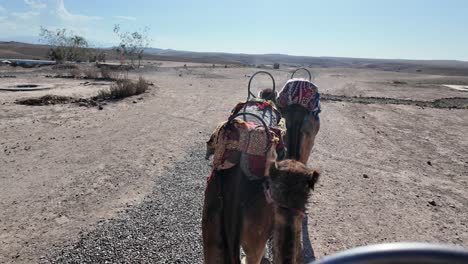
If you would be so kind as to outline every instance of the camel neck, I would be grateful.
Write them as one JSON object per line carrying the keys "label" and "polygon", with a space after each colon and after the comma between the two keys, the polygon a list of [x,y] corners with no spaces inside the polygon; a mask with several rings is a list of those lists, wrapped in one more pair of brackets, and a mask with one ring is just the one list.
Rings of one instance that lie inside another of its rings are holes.
{"label": "camel neck", "polygon": [[286,263],[291,264],[302,263],[302,255],[301,238],[302,226],[301,224],[302,218],[296,214],[292,214],[283,209],[277,208],[275,215],[274,240],[274,263]]}

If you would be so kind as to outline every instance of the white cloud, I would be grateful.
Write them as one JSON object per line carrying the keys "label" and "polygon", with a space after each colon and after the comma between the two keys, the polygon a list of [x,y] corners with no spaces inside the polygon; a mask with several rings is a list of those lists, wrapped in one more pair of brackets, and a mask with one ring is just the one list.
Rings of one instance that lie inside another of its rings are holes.
{"label": "white cloud", "polygon": [[2,33],[2,36],[9,32],[15,32],[17,29],[17,24],[13,22],[10,21],[4,17],[0,17],[0,33]]}
{"label": "white cloud", "polygon": [[[28,8],[25,11],[21,10],[10,10],[10,6],[7,10],[0,5],[0,39],[14,39],[26,36],[35,38],[39,32],[39,27],[43,26],[49,29],[65,28],[75,34],[81,35],[92,42],[98,40],[113,39],[113,32],[100,32],[94,25],[96,21],[104,18],[96,16],[91,16],[80,13],[75,13],[71,10],[68,10],[66,6],[71,0],[66,1],[62,0],[20,0],[24,3],[28,4]],[[44,4],[47,8],[42,8]]]}
{"label": "white cloud", "polygon": [[22,20],[29,20],[33,19],[38,16],[40,15],[40,13],[36,11],[29,11],[27,12],[15,12],[11,13],[11,17],[12,16],[17,19]]}
{"label": "white cloud", "polygon": [[64,0],[57,0],[56,3],[57,3],[55,12],[58,17],[63,20],[68,21],[77,21],[75,22],[82,21],[87,21],[98,20],[102,18],[100,17],[94,16],[90,16],[75,14],[70,13],[66,8],[64,2]]}
{"label": "white cloud", "polygon": [[24,0],[25,3],[33,9],[43,9],[47,7],[47,5],[41,1],[33,0]]}
{"label": "white cloud", "polygon": [[136,17],[126,16],[114,16],[114,18],[121,19],[121,20],[134,21],[138,19]]}

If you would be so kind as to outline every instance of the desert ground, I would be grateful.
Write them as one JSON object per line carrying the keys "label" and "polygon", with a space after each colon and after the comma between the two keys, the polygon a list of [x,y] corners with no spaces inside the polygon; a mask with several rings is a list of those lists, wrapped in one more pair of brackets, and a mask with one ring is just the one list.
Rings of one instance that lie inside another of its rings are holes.
{"label": "desert ground", "polygon": [[[130,73],[130,79],[142,76],[154,84],[148,92],[118,101],[101,102],[100,107],[70,103],[40,106],[22,105],[15,103],[20,99],[40,97],[47,94],[88,98],[109,87],[112,82],[77,79],[47,78],[53,71],[49,67],[29,69],[0,66],[0,88],[23,84],[37,84],[51,89],[20,92],[0,91],[0,263],[202,263],[201,220],[203,194],[211,163],[204,159],[205,142],[217,124],[226,119],[235,104],[246,99],[249,76],[259,69],[254,68],[196,63],[147,61],[144,68]],[[316,82],[322,94],[321,128],[309,163],[310,167],[321,171],[321,179],[311,198],[307,214],[307,233],[314,253],[308,259],[318,258],[358,246],[384,242],[411,241],[444,243],[468,247],[468,92],[449,88],[445,85],[468,85],[468,77],[343,68],[312,68]],[[275,77],[278,90],[286,82],[293,68],[281,67],[280,71],[268,69]],[[256,89],[269,87],[269,79],[260,78],[253,83]],[[449,97],[448,106],[436,100]]]}

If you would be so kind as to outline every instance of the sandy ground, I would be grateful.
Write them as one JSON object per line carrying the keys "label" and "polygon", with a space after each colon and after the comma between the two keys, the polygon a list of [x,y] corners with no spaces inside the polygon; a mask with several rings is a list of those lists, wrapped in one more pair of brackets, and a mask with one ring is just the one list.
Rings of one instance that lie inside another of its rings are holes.
{"label": "sandy ground", "polygon": [[[105,105],[103,109],[80,107],[74,104],[47,106],[24,106],[13,103],[17,99],[48,94],[89,97],[110,84],[83,86],[84,80],[52,79],[44,77],[48,70],[14,70],[4,67],[0,68],[0,75],[14,75],[18,78],[0,78],[0,85],[10,85],[14,83],[42,83],[55,86],[51,90],[32,92],[0,92],[0,263],[33,263],[61,258],[46,256],[60,254],[63,245],[73,245],[84,239],[83,235],[95,232],[103,221],[114,225],[113,219],[126,219],[129,210],[157,197],[170,199],[170,195],[157,186],[192,153],[202,153],[203,143],[217,123],[223,121],[236,103],[245,99],[248,77],[258,69],[250,68],[213,68],[209,65],[188,65],[188,70],[181,67],[186,63],[156,62],[152,66],[148,65],[140,73],[156,85],[148,93]],[[308,210],[309,233],[316,258],[361,245],[397,241],[428,241],[468,246],[468,110],[424,108],[411,105],[372,104],[368,105],[346,102],[322,102],[321,127],[309,165],[323,174]],[[468,98],[468,93],[447,88],[441,84],[466,85],[468,78],[348,69],[314,69],[317,83],[322,93],[350,96],[371,96],[418,100],[431,100],[450,97]],[[187,182],[194,181],[199,186],[193,189],[194,203],[175,213],[183,216],[187,211],[200,212],[200,199],[205,171],[187,174]],[[288,79],[287,70],[271,71],[280,87]],[[269,79],[260,79],[254,83],[254,87],[267,87]],[[191,249],[198,259],[190,261],[201,262],[200,245]],[[206,165],[201,158],[193,161],[195,168]],[[190,219],[197,227],[201,215]],[[155,256],[153,262],[164,263]]]}

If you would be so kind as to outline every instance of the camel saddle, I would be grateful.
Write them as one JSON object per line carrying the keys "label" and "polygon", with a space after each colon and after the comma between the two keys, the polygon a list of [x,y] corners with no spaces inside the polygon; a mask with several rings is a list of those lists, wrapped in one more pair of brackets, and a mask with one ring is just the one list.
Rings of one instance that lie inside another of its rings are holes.
{"label": "camel saddle", "polygon": [[287,106],[295,104],[300,105],[307,109],[311,114],[315,114],[316,119],[318,119],[318,113],[320,113],[320,94],[318,91],[318,87],[308,80],[295,78],[288,80],[280,92],[278,98],[278,106],[281,108],[286,108]]}
{"label": "camel saddle", "polygon": [[[239,103],[232,111],[228,121],[221,123],[216,129],[208,142],[214,149],[213,170],[222,170],[231,168],[239,163],[241,168],[247,177],[252,180],[260,179],[264,177],[267,158],[268,154],[274,149],[279,159],[283,159],[285,154],[285,146],[283,142],[283,136],[285,135],[284,122],[279,111],[274,107],[274,102],[256,99],[250,101]],[[259,121],[258,117],[262,118]]]}

